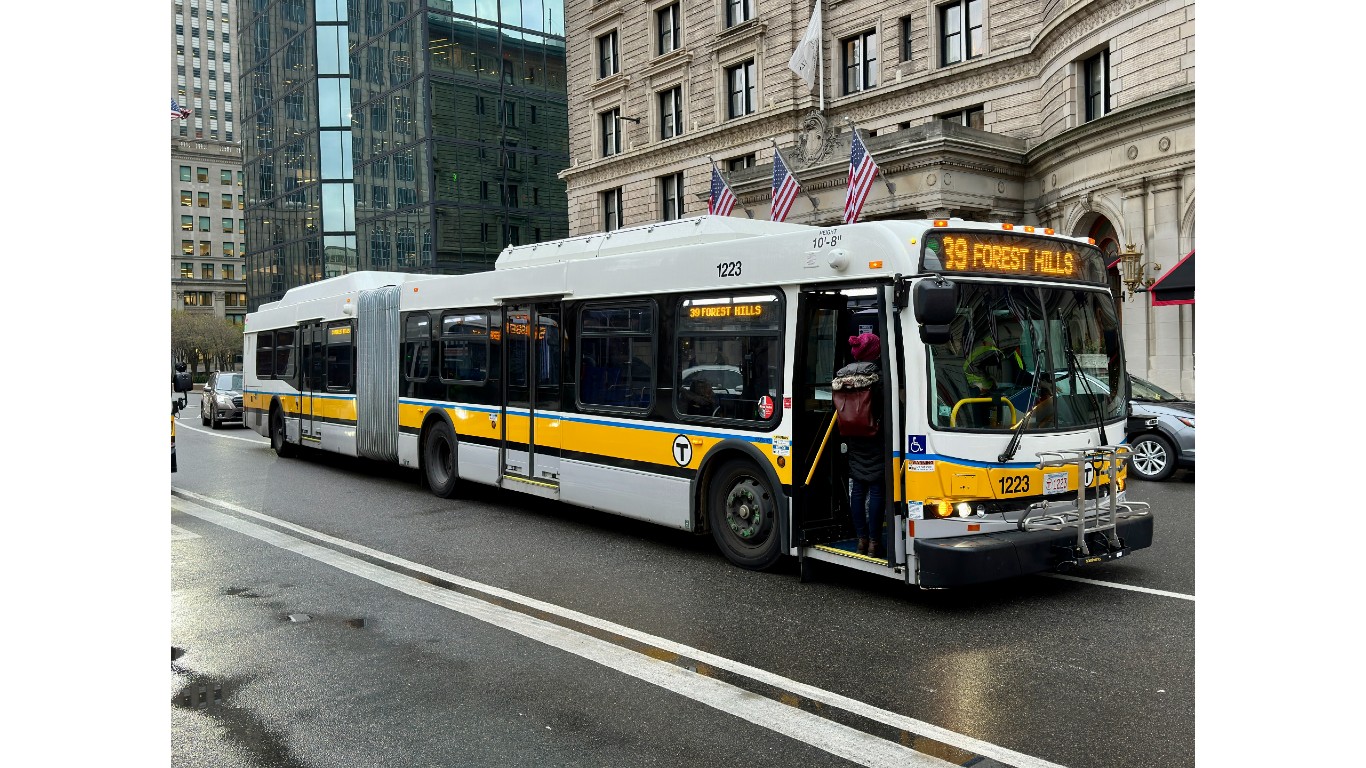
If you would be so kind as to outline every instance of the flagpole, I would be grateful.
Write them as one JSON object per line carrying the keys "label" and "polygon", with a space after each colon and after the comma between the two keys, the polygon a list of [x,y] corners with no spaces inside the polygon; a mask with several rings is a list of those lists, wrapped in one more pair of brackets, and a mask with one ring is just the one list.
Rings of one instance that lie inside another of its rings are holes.
{"label": "flagpole", "polygon": [[[823,64],[823,52],[824,42],[822,30],[818,40],[818,66],[819,88],[819,109],[823,114],[824,108],[824,87]],[[817,11],[821,11],[821,0],[816,0]],[[823,12],[821,18],[823,28]]]}

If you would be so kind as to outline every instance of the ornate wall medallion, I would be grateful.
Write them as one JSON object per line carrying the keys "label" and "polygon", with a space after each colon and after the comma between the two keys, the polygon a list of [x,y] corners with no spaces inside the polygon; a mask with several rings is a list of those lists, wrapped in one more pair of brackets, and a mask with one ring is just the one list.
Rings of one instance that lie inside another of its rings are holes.
{"label": "ornate wall medallion", "polygon": [[1136,159],[1138,155],[1138,150],[1136,146],[1132,145],[1127,148],[1126,153],[1127,158],[1132,161]]}
{"label": "ornate wall medallion", "polygon": [[799,166],[808,167],[822,160],[834,149],[836,138],[824,115],[818,109],[814,109],[802,119],[795,137],[795,147],[794,158]]}
{"label": "ornate wall medallion", "polygon": [[932,187],[937,183],[937,177],[935,173],[931,173],[926,176],[925,182],[927,186]]}
{"label": "ornate wall medallion", "polygon": [[1163,152],[1167,152],[1171,145],[1171,141],[1168,137],[1164,137],[1159,140],[1158,145],[1159,150]]}

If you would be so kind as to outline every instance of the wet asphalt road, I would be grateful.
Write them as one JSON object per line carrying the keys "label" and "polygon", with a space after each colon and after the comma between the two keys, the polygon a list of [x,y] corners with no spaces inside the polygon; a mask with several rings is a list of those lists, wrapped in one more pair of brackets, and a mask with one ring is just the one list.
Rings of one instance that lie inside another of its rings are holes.
{"label": "wet asphalt road", "polygon": [[[307,556],[293,542],[318,540],[283,527],[273,519],[373,549],[366,566],[411,578],[413,569],[380,562],[388,556],[598,618],[955,732],[1048,763],[1070,766],[1194,765],[1194,600],[1194,540],[1194,476],[1159,484],[1132,483],[1131,495],[1157,510],[1155,545],[1123,561],[1079,574],[1106,586],[1038,576],[963,591],[921,592],[889,580],[824,568],[815,583],[800,584],[793,562],[772,573],[754,574],[729,565],[708,539],[492,489],[472,488],[453,501],[432,497],[409,471],[327,456],[278,460],[260,435],[232,424],[217,432],[199,426],[196,394],[178,430],[179,473],[172,475],[173,506],[191,504],[203,514],[172,510],[172,644],[184,654],[173,662],[170,685],[173,765],[271,766],[568,765],[851,765],[841,754],[757,724],[747,708],[731,714],[629,674]],[[850,728],[936,755],[947,764],[996,765],[956,742],[842,713],[815,700],[683,659],[674,663],[742,688],[741,706],[774,699]],[[225,518],[245,520],[268,536],[291,537],[282,546],[224,526]],[[634,649],[667,662],[677,657],[658,647]],[[583,625],[541,613],[553,624],[584,632]],[[418,587],[451,587],[429,574]],[[273,518],[251,518],[229,504]],[[1177,595],[1118,589],[1124,585]]]}

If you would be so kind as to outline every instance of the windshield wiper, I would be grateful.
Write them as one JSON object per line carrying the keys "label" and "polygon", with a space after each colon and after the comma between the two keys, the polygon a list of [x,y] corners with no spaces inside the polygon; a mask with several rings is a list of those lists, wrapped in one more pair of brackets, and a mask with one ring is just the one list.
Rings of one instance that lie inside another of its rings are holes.
{"label": "windshield wiper", "polygon": [[1065,342],[1064,354],[1067,361],[1069,374],[1074,381],[1079,381],[1082,389],[1090,398],[1095,418],[1095,424],[1098,430],[1099,438],[1099,446],[1104,446],[1107,441],[1104,429],[1104,424],[1099,401],[1088,380],[1088,376],[1083,374],[1070,340],[1070,332],[1065,332],[1064,338]]}
{"label": "windshield wiper", "polygon": [[[1021,416],[1004,451],[998,455],[998,463],[1005,463],[1012,459],[1018,450],[1021,440],[1023,431],[1028,420],[1029,415],[1039,403],[1031,403],[1030,409]],[[1042,372],[1043,348],[1036,346],[1035,358],[1033,362],[1034,372],[1029,388],[1031,399],[1035,396]]]}

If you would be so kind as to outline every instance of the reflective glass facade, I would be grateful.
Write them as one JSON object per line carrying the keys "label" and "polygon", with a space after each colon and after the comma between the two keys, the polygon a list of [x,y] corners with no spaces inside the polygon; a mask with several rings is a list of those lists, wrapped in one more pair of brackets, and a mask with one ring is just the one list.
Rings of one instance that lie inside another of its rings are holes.
{"label": "reflective glass facade", "polygon": [[252,309],[279,298],[290,287],[361,269],[464,274],[491,268],[502,247],[568,236],[566,187],[556,174],[569,164],[562,1],[547,0],[242,0],[240,32],[243,65],[247,280]]}

